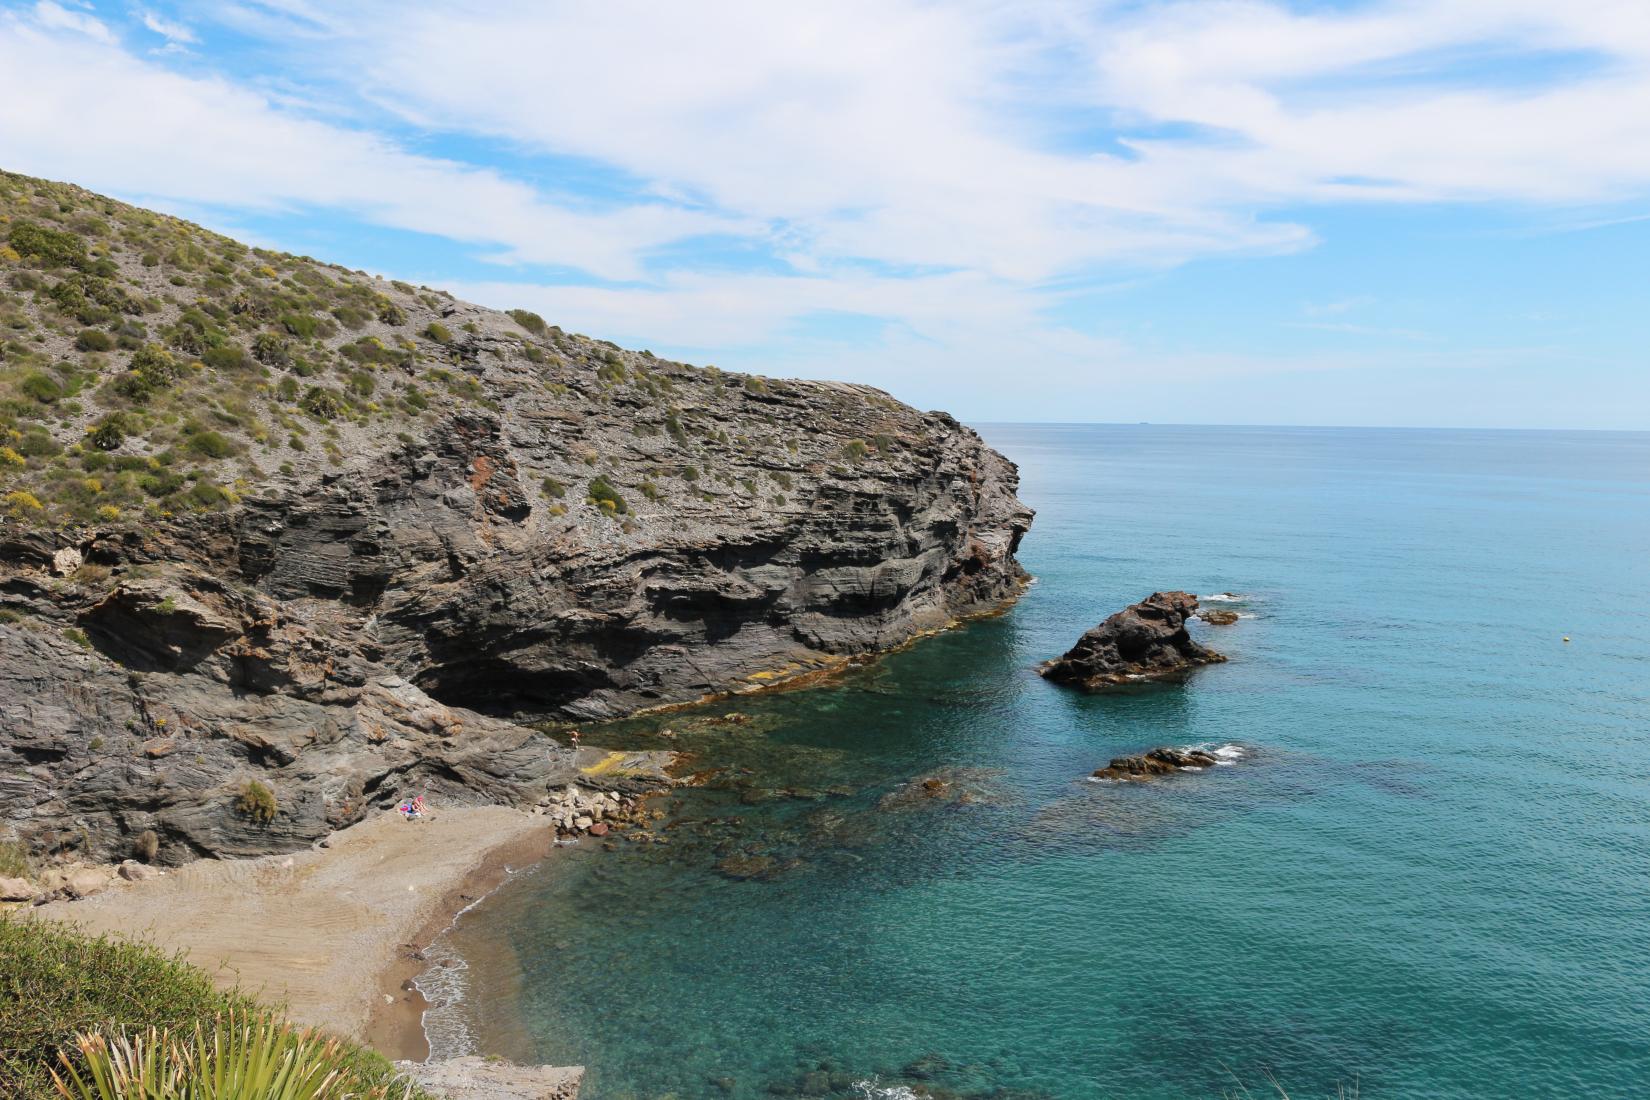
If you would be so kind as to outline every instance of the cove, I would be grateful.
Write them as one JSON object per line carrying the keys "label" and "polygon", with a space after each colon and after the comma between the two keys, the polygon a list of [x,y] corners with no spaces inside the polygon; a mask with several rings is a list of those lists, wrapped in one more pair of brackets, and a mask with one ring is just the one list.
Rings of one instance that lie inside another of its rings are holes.
{"label": "cove", "polygon": [[[1650,1081],[1650,743],[1650,620],[1622,600],[1650,589],[1650,435],[1001,425],[983,434],[1023,468],[1022,496],[1040,515],[1019,556],[1038,580],[1011,612],[928,640],[826,686],[585,729],[588,744],[684,751],[706,781],[660,800],[655,842],[586,843],[516,877],[461,920],[445,944],[456,1002],[431,1018],[442,1040],[525,1061],[587,1064],[586,1097],[906,1094],[1055,1098],[1216,1096],[1242,1082],[1259,1095],[1270,1071],[1296,1096],[1330,1095],[1343,1084],[1366,1096],[1625,1095]],[[1041,681],[1034,668],[1110,612],[1163,587],[1236,595],[1237,624],[1197,633],[1232,659],[1178,685],[1089,697]],[[1109,757],[1158,745],[1239,747],[1238,763],[1135,787],[1085,781]]]}

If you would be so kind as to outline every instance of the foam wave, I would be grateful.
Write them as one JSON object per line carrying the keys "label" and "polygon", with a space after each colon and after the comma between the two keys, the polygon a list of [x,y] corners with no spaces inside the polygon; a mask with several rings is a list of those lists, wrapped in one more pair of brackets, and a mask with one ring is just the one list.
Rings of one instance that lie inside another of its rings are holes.
{"label": "foam wave", "polygon": [[[490,891],[461,908],[429,949],[430,965],[413,979],[412,984],[427,1003],[420,1022],[430,1051],[426,1061],[435,1062],[477,1053],[478,1045],[470,1027],[464,1007],[469,993],[468,962],[448,943],[448,935],[465,915],[492,895]],[[506,867],[505,881],[518,872],[515,868]]]}
{"label": "foam wave", "polygon": [[1229,766],[1235,764],[1249,754],[1247,749],[1242,746],[1234,744],[1228,744],[1206,750],[1217,759],[1217,766]]}
{"label": "foam wave", "polygon": [[911,1086],[899,1085],[882,1085],[878,1079],[874,1077],[854,1082],[853,1088],[856,1095],[866,1100],[917,1100],[918,1095]]}
{"label": "foam wave", "polygon": [[414,980],[414,985],[427,1003],[421,1022],[429,1049],[429,1061],[436,1062],[475,1053],[477,1045],[463,1008],[469,990],[468,965],[457,953],[444,950],[431,966]]}
{"label": "foam wave", "polygon": [[1243,602],[1251,598],[1245,594],[1229,592],[1223,592],[1214,594],[1199,596],[1200,602],[1229,603]]}

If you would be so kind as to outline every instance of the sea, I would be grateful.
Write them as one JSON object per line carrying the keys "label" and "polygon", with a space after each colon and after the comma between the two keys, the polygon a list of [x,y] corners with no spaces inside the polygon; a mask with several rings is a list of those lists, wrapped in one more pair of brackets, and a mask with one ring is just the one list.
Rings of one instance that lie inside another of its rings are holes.
{"label": "sea", "polygon": [[[1012,610],[928,639],[823,686],[585,729],[586,744],[678,749],[704,783],[660,798],[650,840],[585,841],[521,872],[461,918],[440,945],[427,1025],[437,1057],[467,1051],[587,1068],[585,1100],[793,1097],[1089,1098],[1270,1097],[1650,1097],[1650,433],[989,424],[980,432],[1022,469],[1021,496],[1038,514],[1019,556],[1036,580]],[[1230,658],[1177,684],[1084,696],[1041,680],[1034,669],[1112,611],[1163,589],[1184,589],[1241,618],[1194,633]],[[1221,764],[1140,785],[1090,780],[1111,757],[1165,745],[1218,750]]]}

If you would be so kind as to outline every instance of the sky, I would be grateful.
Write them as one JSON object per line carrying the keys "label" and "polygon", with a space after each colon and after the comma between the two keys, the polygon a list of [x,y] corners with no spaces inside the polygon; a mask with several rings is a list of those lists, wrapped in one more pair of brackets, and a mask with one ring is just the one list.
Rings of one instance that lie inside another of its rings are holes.
{"label": "sky", "polygon": [[0,0],[0,168],[72,182],[260,244],[436,287],[495,308],[531,308],[562,327],[694,363],[771,375],[846,378],[970,420],[1650,429],[1650,1],[1430,0],[1395,2],[951,0],[493,2]]}

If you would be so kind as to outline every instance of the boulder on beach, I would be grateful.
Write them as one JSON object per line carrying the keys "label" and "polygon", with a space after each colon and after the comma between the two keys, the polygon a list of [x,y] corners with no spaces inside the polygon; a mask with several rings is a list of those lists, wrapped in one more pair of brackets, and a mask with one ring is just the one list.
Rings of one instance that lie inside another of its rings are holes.
{"label": "boulder on beach", "polygon": [[1166,747],[1159,747],[1142,754],[1113,758],[1108,765],[1091,773],[1095,779],[1138,781],[1149,779],[1189,769],[1199,770],[1216,765],[1219,761],[1213,754],[1199,749],[1182,750]]}
{"label": "boulder on beach", "polygon": [[1091,691],[1146,681],[1178,678],[1196,666],[1226,661],[1225,657],[1193,641],[1185,625],[1198,609],[1197,597],[1184,591],[1158,592],[1112,615],[1082,636],[1069,652],[1040,666],[1039,673],[1052,681]]}

